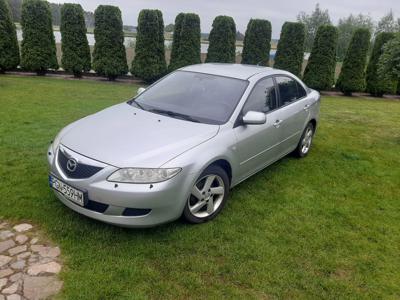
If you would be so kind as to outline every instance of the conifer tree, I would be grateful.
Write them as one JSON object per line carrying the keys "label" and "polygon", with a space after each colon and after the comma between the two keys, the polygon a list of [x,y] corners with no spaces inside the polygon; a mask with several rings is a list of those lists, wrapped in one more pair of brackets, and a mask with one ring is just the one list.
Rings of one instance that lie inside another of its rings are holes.
{"label": "conifer tree", "polygon": [[251,19],[248,24],[247,29],[245,34],[242,57],[242,64],[247,64],[267,66],[269,65],[269,59],[271,44],[271,24],[269,21],[260,19]]}
{"label": "conifer tree", "polygon": [[[160,78],[165,74],[166,70],[165,55],[163,51],[164,47],[160,45],[164,42],[163,27],[162,15],[156,10],[145,9],[140,12],[138,20],[137,36],[136,40],[135,55],[132,65],[131,73],[147,82],[152,82]],[[162,33],[160,32],[162,28]]]}
{"label": "conifer tree", "polygon": [[84,12],[80,4],[72,4],[66,3],[61,8],[61,24],[60,28],[62,39],[62,67],[67,71],[73,73],[75,77],[81,77],[82,72],[88,72],[91,68],[91,58],[90,49],[86,34],[86,27],[85,23]]}
{"label": "conifer tree", "polygon": [[280,39],[278,43],[277,50],[274,61],[274,68],[279,69],[285,70],[292,73],[297,76],[301,76],[302,65],[304,57],[305,26],[301,23],[293,22],[285,22],[282,28]]}
{"label": "conifer tree", "polygon": [[0,0],[0,72],[4,72],[8,70],[16,68],[19,64],[20,60],[19,49],[17,38],[16,29],[14,24],[12,20],[11,11],[8,4],[5,0]]}
{"label": "conifer tree", "polygon": [[21,66],[27,70],[34,71],[39,75],[44,75],[48,69],[58,69],[58,65],[56,53],[56,46],[53,32],[51,12],[48,2],[40,0],[25,0],[22,5],[21,22],[23,34],[23,40],[21,46]]}
{"label": "conifer tree", "polygon": [[234,63],[236,56],[236,26],[234,21],[232,17],[226,16],[217,16],[214,20],[212,25],[212,29],[209,36],[209,44],[206,62],[227,63]]}
{"label": "conifer tree", "polygon": [[334,84],[336,64],[336,52],[338,36],[337,28],[331,25],[323,25],[318,28],[309,59],[303,77],[304,82],[311,88],[318,90],[330,90]]}
{"label": "conifer tree", "polygon": [[177,48],[174,60],[170,65],[169,69],[170,71],[189,65],[201,63],[200,54],[201,48],[200,39],[201,41],[200,20],[199,15],[191,13],[184,14],[182,23],[180,27],[181,28],[180,33],[175,32],[174,35],[179,35],[178,39],[180,44],[178,50]]}
{"label": "conifer tree", "polygon": [[367,92],[374,96],[381,97],[386,93],[394,92],[397,88],[397,82],[390,79],[385,76],[381,76],[378,73],[378,66],[379,60],[383,52],[383,46],[389,41],[395,37],[395,34],[391,32],[381,32],[376,35],[375,40],[373,47],[372,52],[367,69],[366,78],[366,88]]}
{"label": "conifer tree", "polygon": [[369,30],[365,28],[358,28],[354,33],[345,57],[343,62],[342,69],[340,74],[336,85],[338,89],[346,95],[351,96],[353,92],[360,92],[364,91],[366,83],[365,79],[366,77],[366,71],[365,73],[368,52],[370,43],[370,38],[371,36]]}
{"label": "conifer tree", "polygon": [[95,27],[94,31],[95,41],[95,45],[93,55],[93,69],[100,75],[106,76],[110,80],[115,80],[120,75],[125,75],[128,71],[126,51],[124,44],[124,37],[123,26],[120,9],[116,6],[104,5],[99,5],[95,12]]}

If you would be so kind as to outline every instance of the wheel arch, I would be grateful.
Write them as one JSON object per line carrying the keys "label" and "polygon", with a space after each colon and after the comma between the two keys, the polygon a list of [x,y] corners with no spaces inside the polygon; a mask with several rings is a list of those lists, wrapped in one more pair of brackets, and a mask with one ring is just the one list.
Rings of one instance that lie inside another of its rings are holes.
{"label": "wheel arch", "polygon": [[215,165],[220,167],[227,173],[229,180],[230,185],[232,181],[232,167],[230,163],[230,162],[225,159],[218,159],[214,161],[207,165],[206,169],[211,166],[213,166]]}
{"label": "wheel arch", "polygon": [[310,119],[309,123],[311,123],[313,125],[314,129],[315,132],[317,126],[317,122],[315,118],[311,118],[313,119]]}

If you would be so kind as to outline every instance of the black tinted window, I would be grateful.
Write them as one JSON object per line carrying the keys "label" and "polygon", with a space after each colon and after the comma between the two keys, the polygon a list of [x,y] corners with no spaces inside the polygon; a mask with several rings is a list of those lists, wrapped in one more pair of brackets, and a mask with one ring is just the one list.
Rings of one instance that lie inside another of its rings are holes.
{"label": "black tinted window", "polygon": [[280,96],[280,105],[282,106],[290,103],[298,99],[302,98],[306,96],[306,92],[304,88],[295,80],[291,78],[287,77],[276,77],[276,80],[278,85]]}
{"label": "black tinted window", "polygon": [[278,77],[276,78],[279,90],[281,103],[282,106],[294,101],[299,98],[298,97],[297,85],[296,81],[288,77]]}
{"label": "black tinted window", "polygon": [[141,108],[158,113],[164,113],[172,117],[189,117],[195,121],[212,124],[223,124],[227,122],[236,107],[248,84],[248,81],[225,77],[213,75],[192,72],[178,71],[167,76],[134,99],[134,103],[136,102]]}
{"label": "black tinted window", "polygon": [[298,98],[302,98],[306,96],[307,94],[306,90],[303,87],[299,82],[295,82],[297,83],[298,93]]}
{"label": "black tinted window", "polygon": [[265,113],[276,108],[276,91],[274,83],[272,78],[269,78],[262,80],[256,84],[248,98],[244,106],[243,110],[243,114],[248,113],[246,112],[251,111],[264,112]]}

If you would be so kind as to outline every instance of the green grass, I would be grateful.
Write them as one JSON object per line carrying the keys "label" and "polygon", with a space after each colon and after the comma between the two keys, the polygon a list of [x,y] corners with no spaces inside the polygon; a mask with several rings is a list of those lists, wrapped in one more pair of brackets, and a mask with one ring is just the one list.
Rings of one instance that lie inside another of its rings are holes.
{"label": "green grass", "polygon": [[0,216],[12,221],[29,220],[45,231],[54,242],[60,244],[66,262],[61,276],[65,283],[60,299],[139,299],[270,298],[332,299],[349,298],[396,299],[400,297],[400,211],[399,207],[400,171],[400,102],[392,101],[325,97],[322,101],[321,121],[310,156],[302,160],[287,157],[233,189],[230,200],[221,215],[212,222],[198,226],[187,225],[179,221],[153,229],[127,230],[100,223],[79,215],[66,208],[57,200],[47,186],[46,150],[49,142],[63,126],[84,116],[131,97],[138,87],[133,85],[83,81],[68,81],[45,78],[24,78],[0,76]]}

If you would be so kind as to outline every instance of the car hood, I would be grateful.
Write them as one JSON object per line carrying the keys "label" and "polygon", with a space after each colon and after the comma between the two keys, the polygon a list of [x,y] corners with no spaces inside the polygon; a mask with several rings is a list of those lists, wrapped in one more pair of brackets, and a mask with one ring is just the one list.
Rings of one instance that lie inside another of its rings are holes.
{"label": "car hood", "polygon": [[72,150],[82,155],[118,167],[139,167],[154,168],[159,167],[179,155],[213,137],[218,133],[219,126],[192,122],[152,113],[133,107],[127,103],[123,103],[111,107],[73,123],[60,138],[60,143]]}

